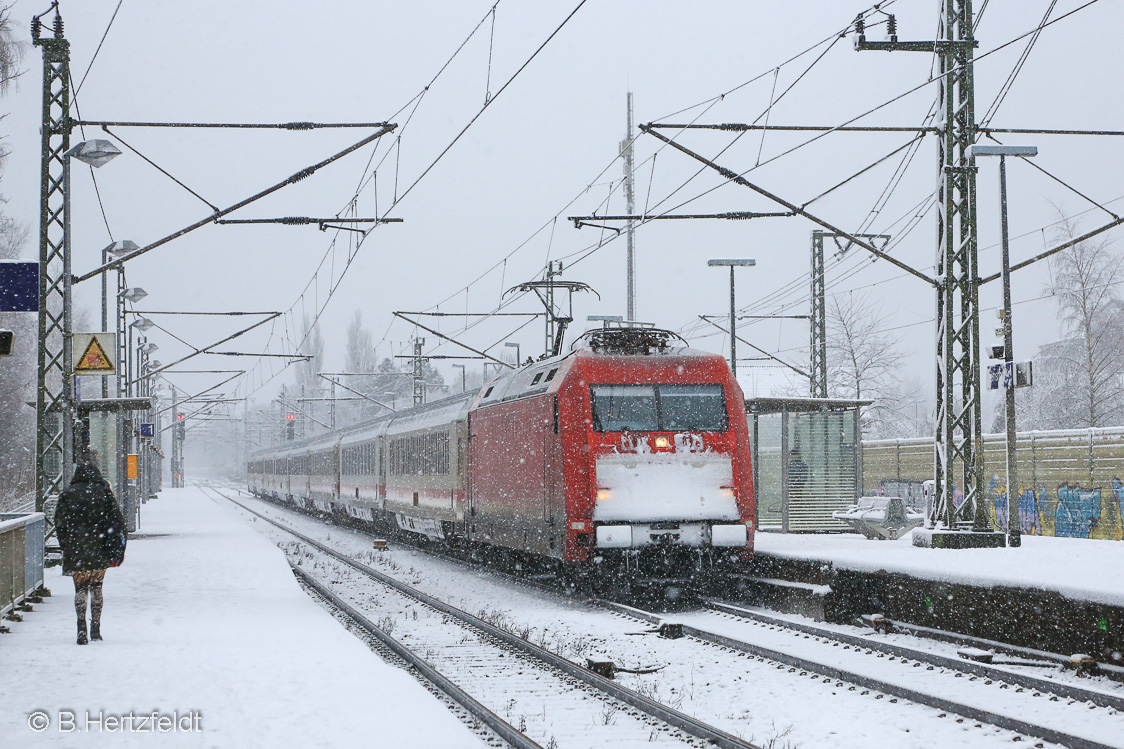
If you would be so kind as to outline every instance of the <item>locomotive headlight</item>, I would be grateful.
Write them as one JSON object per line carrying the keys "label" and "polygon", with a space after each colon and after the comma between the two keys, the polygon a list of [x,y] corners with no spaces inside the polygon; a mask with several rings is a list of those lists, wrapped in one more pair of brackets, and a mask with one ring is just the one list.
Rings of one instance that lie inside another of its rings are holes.
{"label": "locomotive headlight", "polygon": [[656,436],[654,442],[655,448],[660,449],[667,449],[670,445],[670,439],[666,436]]}
{"label": "locomotive headlight", "polygon": [[612,490],[605,488],[599,488],[596,493],[596,497],[597,501],[603,501],[608,500],[612,498]]}
{"label": "locomotive headlight", "polygon": [[721,496],[729,498],[735,497],[735,491],[734,487],[725,486],[720,488],[720,492]]}

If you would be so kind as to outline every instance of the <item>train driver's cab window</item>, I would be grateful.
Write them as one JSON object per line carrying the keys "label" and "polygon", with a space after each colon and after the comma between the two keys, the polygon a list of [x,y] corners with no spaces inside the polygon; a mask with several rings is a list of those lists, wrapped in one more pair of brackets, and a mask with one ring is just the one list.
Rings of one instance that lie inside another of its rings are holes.
{"label": "train driver's cab window", "polygon": [[602,432],[637,431],[658,431],[658,416],[655,387],[648,385],[592,385],[593,427],[595,431]]}
{"label": "train driver's cab window", "polygon": [[645,431],[725,431],[729,428],[723,386],[716,384],[693,385],[591,385],[593,420],[593,430],[600,432]]}
{"label": "train driver's cab window", "polygon": [[724,431],[728,428],[728,417],[722,385],[667,385],[659,386],[659,399],[661,419],[661,427],[663,431]]}

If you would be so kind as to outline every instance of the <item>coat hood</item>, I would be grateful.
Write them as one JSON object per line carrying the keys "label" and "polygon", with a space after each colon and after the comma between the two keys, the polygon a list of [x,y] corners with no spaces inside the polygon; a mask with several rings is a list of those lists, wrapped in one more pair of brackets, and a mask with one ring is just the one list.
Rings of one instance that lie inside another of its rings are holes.
{"label": "coat hood", "polygon": [[84,462],[77,465],[73,478],[72,483],[90,483],[102,481],[102,475],[96,464],[89,462]]}

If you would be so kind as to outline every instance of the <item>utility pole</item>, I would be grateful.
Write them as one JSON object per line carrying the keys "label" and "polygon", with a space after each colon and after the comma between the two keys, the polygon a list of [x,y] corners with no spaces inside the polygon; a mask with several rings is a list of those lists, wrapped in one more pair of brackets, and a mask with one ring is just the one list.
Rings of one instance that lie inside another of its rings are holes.
{"label": "utility pole", "polygon": [[[824,244],[825,237],[833,239],[841,256],[853,245],[850,239],[843,243],[844,238],[841,234],[819,230],[812,231],[811,276],[810,372],[810,396],[814,398],[828,398],[827,386],[828,374],[826,344],[826,298]],[[869,240],[880,249],[885,249],[891,235],[873,234],[854,234],[853,236]]]}
{"label": "utility pole", "polygon": [[63,22],[57,8],[53,25],[53,38],[41,38],[42,27],[39,15],[32,22],[32,42],[43,49],[43,82],[39,260],[40,264],[36,452],[36,511],[43,511],[46,498],[60,493],[67,478],[64,474],[73,437],[72,409],[65,392],[64,353],[70,344],[67,334],[69,272],[65,250],[68,227],[64,218],[64,154],[69,151],[72,123],[69,110],[70,98],[69,43],[64,37]]}
{"label": "utility pole", "polygon": [[[913,51],[937,54],[939,95],[938,150],[937,292],[936,435],[934,471],[937,496],[926,528],[943,532],[932,536],[932,546],[1003,546],[1004,536],[993,531],[983,499],[981,373],[977,258],[976,167],[970,150],[976,139],[973,60],[975,46],[971,0],[943,0],[937,40],[930,42],[899,42],[896,21],[888,15],[889,41],[867,41],[862,16],[855,23],[857,33],[856,50]],[[953,495],[959,487],[965,499],[957,510]],[[971,530],[970,535],[949,532]]]}
{"label": "utility pole", "polygon": [[621,143],[624,173],[624,187],[627,213],[630,217],[626,222],[627,258],[627,320],[632,321],[637,320],[635,305],[635,282],[636,278],[635,263],[634,221],[631,217],[635,214],[634,153],[633,122],[633,95],[630,90],[627,94],[627,127],[625,139]]}
{"label": "utility pole", "polygon": [[424,378],[424,363],[429,360],[422,356],[422,350],[425,342],[425,338],[415,338],[413,349],[412,366],[413,398],[413,406],[419,406],[425,403],[426,389],[426,384]]}

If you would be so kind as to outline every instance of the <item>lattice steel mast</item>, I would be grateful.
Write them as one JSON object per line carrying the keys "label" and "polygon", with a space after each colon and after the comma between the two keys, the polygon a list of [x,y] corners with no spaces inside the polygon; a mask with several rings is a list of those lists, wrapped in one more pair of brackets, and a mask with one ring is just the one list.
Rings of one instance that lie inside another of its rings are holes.
{"label": "lattice steel mast", "polygon": [[70,100],[69,43],[64,37],[63,23],[56,5],[52,38],[41,38],[42,26],[39,15],[32,20],[32,41],[43,51],[43,88],[39,256],[38,372],[36,410],[36,510],[42,512],[46,498],[61,491],[66,479],[64,473],[73,456],[73,407],[69,383],[69,341],[65,333],[69,331],[71,273],[67,249],[68,219],[65,197],[65,154],[69,150],[72,125],[69,109]]}
{"label": "lattice steel mast", "polygon": [[[979,355],[978,245],[977,240],[975,166],[970,149],[975,140],[973,57],[975,46],[971,0],[943,0],[938,39],[934,42],[898,42],[894,19],[889,17],[890,42],[867,42],[862,19],[855,21],[859,36],[855,45],[858,50],[894,50],[935,52],[938,58],[940,119],[938,123],[938,163],[937,298],[936,437],[934,470],[937,495],[928,528],[992,531],[983,500],[981,378]],[[958,509],[953,498],[957,478],[965,497]]]}

